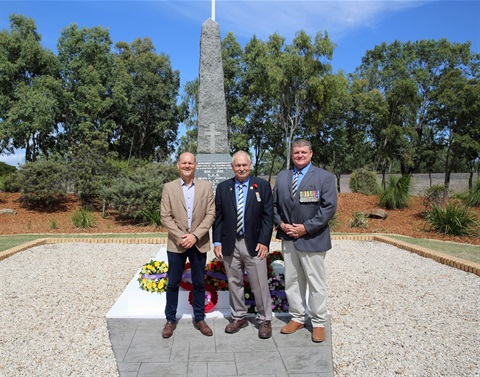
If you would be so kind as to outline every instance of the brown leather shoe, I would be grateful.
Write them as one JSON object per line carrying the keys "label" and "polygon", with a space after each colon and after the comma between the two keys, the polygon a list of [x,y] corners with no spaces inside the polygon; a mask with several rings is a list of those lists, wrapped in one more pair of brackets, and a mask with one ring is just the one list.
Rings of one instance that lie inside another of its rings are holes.
{"label": "brown leather shoe", "polygon": [[211,336],[213,335],[213,331],[212,330],[205,321],[201,320],[203,321],[194,322],[194,327],[200,331],[203,335],[207,336]]}
{"label": "brown leather shoe", "polygon": [[162,337],[165,338],[170,338],[173,334],[173,333],[176,328],[176,323],[169,321],[168,320],[164,327],[162,331]]}
{"label": "brown leather shoe", "polygon": [[240,329],[245,327],[248,326],[248,322],[246,318],[238,320],[235,319],[225,327],[225,332],[228,333],[232,334],[238,332]]}
{"label": "brown leather shoe", "polygon": [[319,343],[324,341],[326,337],[325,330],[325,328],[323,327],[313,327],[312,336],[312,341],[316,343]]}
{"label": "brown leather shoe", "polygon": [[302,324],[293,320],[290,320],[288,324],[283,327],[282,328],[280,332],[283,334],[290,334],[295,332],[300,329],[304,327],[304,324]]}
{"label": "brown leather shoe", "polygon": [[259,338],[263,339],[267,339],[271,337],[272,336],[272,332],[271,321],[262,321],[259,326],[259,330],[258,334]]}

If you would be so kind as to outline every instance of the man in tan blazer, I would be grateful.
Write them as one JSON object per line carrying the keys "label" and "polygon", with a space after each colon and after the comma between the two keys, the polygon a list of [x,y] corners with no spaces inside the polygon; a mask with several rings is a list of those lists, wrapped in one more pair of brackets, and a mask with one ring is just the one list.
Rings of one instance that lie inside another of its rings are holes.
{"label": "man in tan blazer", "polygon": [[166,295],[165,313],[167,321],[162,332],[162,338],[171,338],[176,327],[176,315],[178,303],[178,292],[187,256],[190,263],[193,288],[194,327],[204,335],[211,336],[213,332],[204,320],[205,316],[204,306],[205,300],[204,276],[206,261],[206,254],[210,248],[209,230],[214,222],[215,214],[214,196],[212,186],[209,182],[194,178],[197,165],[196,160],[193,154],[187,152],[180,155],[177,165],[179,172],[180,178],[166,184],[163,189],[161,204],[161,214],[162,224],[168,231],[167,251],[169,270],[169,277]]}

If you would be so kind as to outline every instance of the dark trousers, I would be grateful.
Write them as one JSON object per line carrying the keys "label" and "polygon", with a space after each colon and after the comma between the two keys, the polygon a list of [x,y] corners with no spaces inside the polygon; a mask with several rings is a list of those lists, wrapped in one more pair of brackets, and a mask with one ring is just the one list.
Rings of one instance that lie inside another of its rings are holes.
{"label": "dark trousers", "polygon": [[167,251],[169,268],[168,273],[168,282],[166,294],[166,298],[165,315],[167,320],[176,323],[176,317],[178,302],[178,296],[179,288],[187,258],[187,256],[191,267],[191,276],[193,287],[193,306],[194,318],[196,322],[204,320],[205,314],[205,287],[204,278],[206,262],[206,253],[201,253],[195,246],[182,253],[176,253]]}

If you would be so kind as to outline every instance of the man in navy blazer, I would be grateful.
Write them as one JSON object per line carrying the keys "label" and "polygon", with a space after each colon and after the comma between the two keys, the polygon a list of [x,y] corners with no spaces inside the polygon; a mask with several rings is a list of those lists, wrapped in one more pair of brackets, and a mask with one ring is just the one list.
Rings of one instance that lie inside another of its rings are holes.
{"label": "man in navy blazer", "polygon": [[248,325],[247,317],[247,309],[244,297],[244,276],[245,270],[254,295],[259,325],[259,337],[263,339],[270,338],[272,330],[271,325],[272,313],[270,291],[269,292],[266,258],[273,230],[273,219],[272,192],[269,182],[250,175],[252,163],[249,155],[243,151],[238,151],[232,157],[232,168],[235,174],[234,178],[224,181],[217,186],[215,199],[216,215],[213,231],[214,252],[218,259],[223,259],[229,286],[232,321],[225,327],[225,332],[233,334]]}
{"label": "man in navy blazer", "polygon": [[293,143],[292,151],[293,169],[285,170],[278,174],[273,195],[274,221],[277,232],[277,238],[281,239],[285,266],[285,289],[289,306],[289,311],[292,318],[290,322],[280,330],[282,334],[290,334],[305,326],[305,319],[310,315],[313,328],[312,335],[312,341],[321,342],[325,340],[325,327],[327,316],[327,294],[324,261],[326,253],[332,246],[328,223],[335,213],[337,204],[337,195],[334,175],[311,164],[313,153],[310,142],[300,139]]}

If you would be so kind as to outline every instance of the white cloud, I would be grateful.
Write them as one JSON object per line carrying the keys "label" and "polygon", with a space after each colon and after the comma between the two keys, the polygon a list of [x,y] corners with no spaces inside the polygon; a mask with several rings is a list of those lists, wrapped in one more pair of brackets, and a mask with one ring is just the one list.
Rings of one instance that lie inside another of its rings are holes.
{"label": "white cloud", "polygon": [[[305,30],[308,34],[313,35],[320,31],[328,31],[329,35],[336,39],[359,28],[372,27],[390,12],[397,12],[410,7],[419,2],[397,1],[282,1],[277,1],[274,7],[271,1],[247,1],[244,8],[241,2],[226,2],[227,11],[225,16],[228,24],[241,33],[247,35],[252,35],[252,29],[262,39],[267,37],[274,31],[281,31],[280,34],[290,39],[299,30]],[[238,7],[243,7],[242,12],[238,11]],[[237,8],[229,6],[234,3]]]}
{"label": "white cloud", "polygon": [[[372,28],[387,16],[393,13],[424,5],[431,0],[417,1],[368,1],[362,0],[340,1],[330,1],[308,0],[299,1],[279,0],[217,0],[215,4],[216,14],[216,20],[220,25],[222,35],[232,31],[237,37],[251,38],[254,34],[264,40],[276,32],[290,40],[298,30],[304,30],[312,36],[319,32],[327,31],[330,37],[337,40],[361,28]],[[211,1],[191,1],[177,0],[167,2],[173,9],[187,17],[202,22],[211,16]]]}

